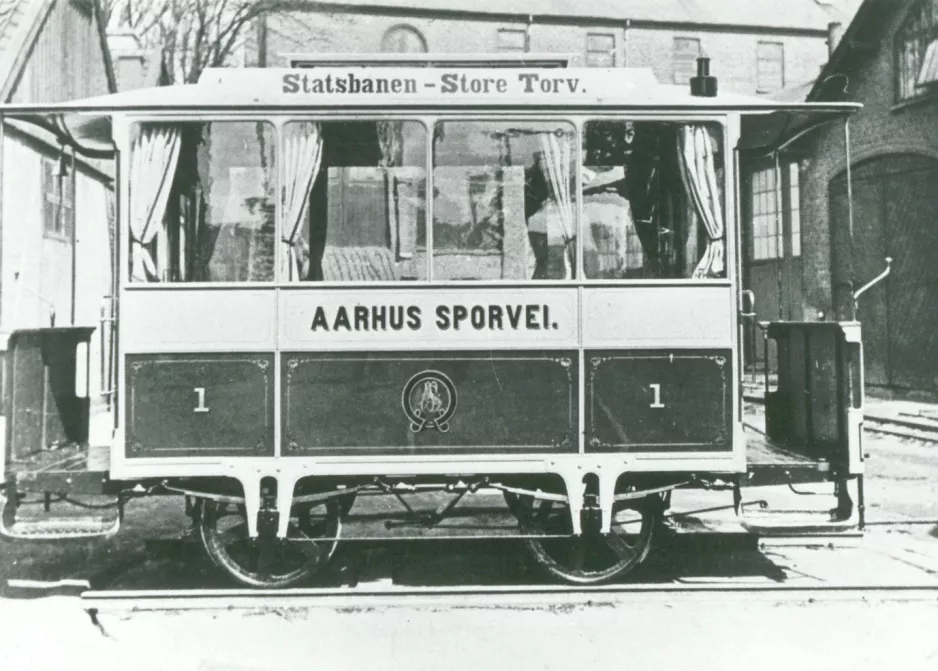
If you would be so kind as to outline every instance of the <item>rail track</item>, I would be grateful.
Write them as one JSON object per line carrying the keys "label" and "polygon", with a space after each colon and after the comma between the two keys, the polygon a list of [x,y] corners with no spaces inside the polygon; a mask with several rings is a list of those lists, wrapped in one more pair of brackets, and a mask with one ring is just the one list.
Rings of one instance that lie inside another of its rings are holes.
{"label": "rail track", "polygon": [[87,591],[81,594],[82,607],[94,616],[97,612],[116,611],[258,610],[324,608],[334,609],[439,606],[450,606],[462,608],[501,606],[599,605],[603,602],[641,601],[734,600],[760,599],[781,602],[856,601],[938,601],[938,584],[867,584],[805,585],[714,582],[710,584],[625,584],[585,587],[545,585],[420,587],[383,585],[369,585],[350,588],[316,588],[275,591],[234,590],[154,590],[132,591]]}

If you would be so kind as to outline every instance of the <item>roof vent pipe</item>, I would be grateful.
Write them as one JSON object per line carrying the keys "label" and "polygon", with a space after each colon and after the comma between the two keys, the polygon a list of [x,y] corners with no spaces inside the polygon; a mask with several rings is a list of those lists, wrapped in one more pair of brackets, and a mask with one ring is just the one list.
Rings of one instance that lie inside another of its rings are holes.
{"label": "roof vent pipe", "polygon": [[717,78],[710,75],[710,59],[706,57],[702,56],[697,58],[697,76],[690,78],[691,93],[693,96],[704,97],[716,97],[718,86]]}

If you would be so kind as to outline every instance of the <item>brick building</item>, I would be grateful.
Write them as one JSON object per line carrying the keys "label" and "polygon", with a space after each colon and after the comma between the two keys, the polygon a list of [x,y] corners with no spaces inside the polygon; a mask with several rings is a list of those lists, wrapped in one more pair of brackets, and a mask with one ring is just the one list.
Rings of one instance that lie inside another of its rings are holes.
{"label": "brick building", "polygon": [[[849,121],[853,209],[847,207],[847,164],[842,123],[818,131],[800,156],[792,157],[791,175],[800,173],[800,258],[795,269],[789,257],[781,294],[808,319],[849,316],[852,308],[851,290],[882,272],[887,255],[894,259],[891,277],[861,297],[858,316],[863,323],[867,383],[874,385],[935,391],[938,385],[938,270],[934,261],[938,242],[938,132],[938,3],[933,0],[865,0],[816,83],[805,89],[808,100],[848,100],[863,103],[864,109]],[[787,223],[782,247],[791,250],[793,228]],[[763,287],[762,293],[772,293],[771,287]],[[759,318],[776,318],[772,313]]]}
{"label": "brick building", "polygon": [[702,52],[707,53],[724,89],[747,94],[768,93],[813,79],[828,56],[828,24],[843,21],[858,0],[618,0],[518,0],[508,3],[491,0],[347,0],[343,2],[312,2],[310,8],[272,15],[261,22],[249,64],[284,66],[290,53],[358,53],[403,52],[456,53],[559,53],[580,55],[581,65],[602,67],[623,66],[652,68],[660,82],[686,83],[695,70],[695,58]]}

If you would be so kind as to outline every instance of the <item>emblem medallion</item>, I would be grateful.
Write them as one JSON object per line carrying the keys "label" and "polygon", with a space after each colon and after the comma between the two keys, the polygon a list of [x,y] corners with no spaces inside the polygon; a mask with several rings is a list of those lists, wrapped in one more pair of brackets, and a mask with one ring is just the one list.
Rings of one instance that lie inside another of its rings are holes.
{"label": "emblem medallion", "polygon": [[439,371],[427,370],[413,376],[406,384],[402,396],[402,407],[410,422],[410,430],[415,433],[428,429],[435,429],[444,433],[449,431],[449,422],[455,413],[457,405],[457,394],[455,386],[449,377]]}

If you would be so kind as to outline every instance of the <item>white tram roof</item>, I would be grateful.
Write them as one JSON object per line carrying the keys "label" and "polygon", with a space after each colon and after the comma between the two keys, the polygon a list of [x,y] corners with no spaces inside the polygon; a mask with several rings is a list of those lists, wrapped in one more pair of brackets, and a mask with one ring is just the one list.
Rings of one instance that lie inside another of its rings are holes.
{"label": "white tram roof", "polygon": [[0,104],[0,115],[41,124],[68,140],[89,148],[109,138],[110,116],[121,115],[279,113],[347,110],[359,112],[390,109],[451,110],[522,110],[527,107],[562,109],[605,108],[619,112],[651,112],[693,114],[732,112],[757,115],[785,112],[843,116],[861,108],[855,103],[780,102],[768,98],[727,93],[711,97],[691,96],[690,86],[660,84],[649,69],[619,68],[413,68],[345,66],[339,67],[288,69],[206,69],[199,83],[140,89],[62,103],[38,105]]}

